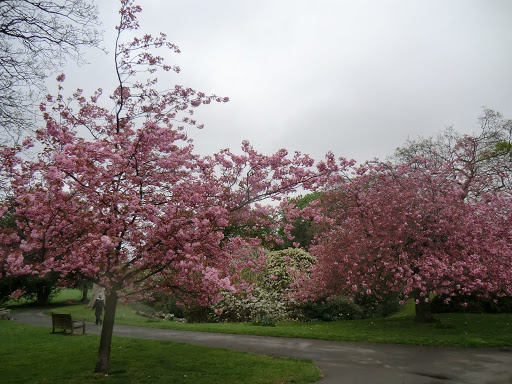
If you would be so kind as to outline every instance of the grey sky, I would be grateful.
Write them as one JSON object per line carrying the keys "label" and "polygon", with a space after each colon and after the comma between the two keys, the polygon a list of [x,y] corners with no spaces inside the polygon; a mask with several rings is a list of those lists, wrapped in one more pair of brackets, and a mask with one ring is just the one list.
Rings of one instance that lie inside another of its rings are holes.
{"label": "grey sky", "polygon": [[[198,151],[205,154],[227,147],[237,151],[242,140],[247,139],[260,151],[268,153],[282,147],[307,153],[319,160],[329,149],[337,155],[361,161],[390,154],[409,137],[431,136],[451,124],[460,132],[471,133],[477,129],[477,118],[485,105],[512,119],[512,2],[507,0],[395,0],[314,0],[194,0],[142,0],[141,29],[143,33],[166,32],[170,41],[181,47],[182,54],[169,56],[169,61],[180,66],[183,73],[163,79],[167,85],[181,84],[206,92],[231,97],[228,104],[213,104],[196,110],[196,118],[204,124],[206,129],[192,133]],[[67,67],[68,88],[80,86],[107,88],[112,71],[112,56],[89,53],[90,65],[78,69]],[[100,6],[105,32],[105,46],[111,50],[119,2],[112,0],[102,0]]]}

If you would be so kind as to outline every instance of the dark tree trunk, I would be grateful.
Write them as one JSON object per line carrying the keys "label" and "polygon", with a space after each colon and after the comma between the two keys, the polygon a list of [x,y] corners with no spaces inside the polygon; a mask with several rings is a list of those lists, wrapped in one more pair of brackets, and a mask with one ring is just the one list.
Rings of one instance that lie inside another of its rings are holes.
{"label": "dark tree trunk", "polygon": [[52,289],[43,284],[37,288],[37,301],[38,305],[43,306],[47,306],[49,302],[49,297]]}
{"label": "dark tree trunk", "polygon": [[102,329],[97,364],[94,372],[98,373],[109,374],[109,364],[111,345],[116,308],[118,299],[117,292],[113,292],[106,295],[105,312]]}
{"label": "dark tree trunk", "polygon": [[88,286],[87,281],[84,281],[82,287],[82,297],[81,302],[83,303],[87,303],[88,301],[88,296],[87,298],[88,292]]}
{"label": "dark tree trunk", "polygon": [[432,313],[430,300],[429,302],[428,298],[428,294],[421,296],[419,290],[415,290],[414,294],[414,298],[416,302],[415,307],[415,320],[419,322],[433,322],[434,320]]}

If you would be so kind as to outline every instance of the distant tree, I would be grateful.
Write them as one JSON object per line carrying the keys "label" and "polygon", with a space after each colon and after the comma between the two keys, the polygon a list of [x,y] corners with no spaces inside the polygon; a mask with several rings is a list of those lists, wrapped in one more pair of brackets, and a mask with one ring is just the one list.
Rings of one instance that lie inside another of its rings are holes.
{"label": "distant tree", "polygon": [[[410,161],[402,164],[380,163],[366,163],[355,169],[352,176],[339,183],[337,188],[327,193],[333,201],[339,200],[339,204],[327,206],[323,213],[327,224],[318,237],[318,243],[309,250],[319,261],[313,269],[314,280],[306,282],[305,291],[320,294],[376,295],[377,299],[393,293],[402,294],[404,298],[412,297],[416,302],[416,318],[420,321],[432,320],[429,299],[429,294],[449,295],[503,295],[512,293],[512,235],[510,231],[512,223],[512,196],[509,189],[499,188],[493,174],[484,172],[474,173],[473,163],[466,161],[475,148],[473,140],[463,140],[454,148],[453,161],[440,162],[435,160],[415,157]],[[509,174],[502,174],[504,184],[509,182]]]}
{"label": "distant tree", "polygon": [[[50,298],[57,292],[57,282],[60,276],[55,272],[51,272],[42,277],[28,273],[16,276],[10,276],[6,277],[5,265],[0,264],[0,281],[0,302],[4,302],[10,299],[13,292],[16,292],[16,298],[22,298],[30,302],[35,302],[42,306],[46,306],[49,302]],[[22,231],[19,230],[17,223],[19,219],[15,213],[16,209],[14,199],[11,198],[6,201],[6,211],[0,218],[0,228],[3,233],[11,233],[17,236],[23,237]],[[37,257],[33,254],[27,253],[27,259]],[[15,253],[15,247],[11,250]]]}
{"label": "distant tree", "polygon": [[82,64],[82,49],[89,46],[98,46],[101,33],[97,30],[98,22],[98,11],[93,1],[81,0],[42,1],[36,0],[1,0],[0,5],[0,126],[5,136],[4,143],[9,137],[15,141],[22,132],[33,129],[33,106],[39,103],[38,97],[48,75],[58,72],[66,58],[70,58]]}
{"label": "distant tree", "polygon": [[288,205],[291,207],[291,211],[299,216],[297,217],[290,216],[286,219],[287,214],[286,210],[282,213],[285,217],[283,221],[284,225],[279,231],[279,235],[281,240],[276,246],[276,250],[284,250],[291,248],[299,247],[307,250],[312,244],[316,231],[311,218],[306,215],[298,215],[300,211],[304,210],[310,207],[314,202],[319,203],[323,194],[320,192],[316,191],[291,199]]}
{"label": "distant tree", "polygon": [[440,167],[450,163],[454,166],[453,177],[457,177],[462,187],[466,189],[467,193],[479,194],[483,191],[502,189],[511,190],[510,179],[512,172],[511,152],[512,144],[512,120],[504,118],[502,114],[489,108],[484,108],[482,114],[478,119],[479,131],[472,135],[462,135],[451,127],[435,137],[421,138],[414,140],[408,140],[405,145],[396,149],[393,159],[397,164],[408,162],[418,157],[426,159]]}

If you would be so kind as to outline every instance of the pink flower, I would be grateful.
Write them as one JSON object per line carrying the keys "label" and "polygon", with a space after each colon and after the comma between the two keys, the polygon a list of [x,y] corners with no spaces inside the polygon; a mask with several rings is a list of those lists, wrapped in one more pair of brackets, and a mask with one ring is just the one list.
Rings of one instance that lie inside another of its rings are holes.
{"label": "pink flower", "polygon": [[17,298],[15,299],[22,297],[25,292],[25,291],[21,289],[17,289],[16,291],[12,292],[10,296],[8,297],[11,298]]}

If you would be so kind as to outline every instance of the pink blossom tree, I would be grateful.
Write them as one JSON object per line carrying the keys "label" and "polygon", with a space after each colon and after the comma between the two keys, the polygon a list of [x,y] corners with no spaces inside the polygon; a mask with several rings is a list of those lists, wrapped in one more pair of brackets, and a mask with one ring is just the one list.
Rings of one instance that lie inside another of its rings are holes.
{"label": "pink blossom tree", "polygon": [[[118,299],[136,298],[153,290],[162,290],[181,294],[183,299],[209,305],[220,299],[219,290],[234,290],[238,279],[236,274],[243,255],[259,245],[261,239],[239,236],[227,238],[223,235],[229,226],[266,226],[277,231],[278,222],[272,219],[272,207],[261,203],[268,199],[279,200],[299,187],[311,187],[328,166],[322,162],[316,169],[311,158],[298,153],[290,157],[285,149],[269,156],[258,153],[247,142],[243,142],[241,154],[234,154],[227,150],[205,157],[194,153],[191,141],[187,138],[185,126],[199,126],[192,118],[194,108],[213,102],[227,102],[227,98],[204,94],[182,86],[163,91],[157,90],[157,80],[153,74],[158,70],[179,72],[179,68],[166,65],[162,57],[152,54],[153,48],[166,48],[179,53],[178,47],[168,42],[165,35],[136,37],[131,42],[121,42],[127,31],[132,35],[138,28],[136,15],[141,9],[130,0],[122,0],[114,54],[118,85],[111,98],[114,108],[101,105],[101,89],[87,99],[79,89],[69,98],[64,98],[62,84],[58,96],[49,96],[41,106],[46,124],[35,139],[41,150],[35,158],[23,156],[11,148],[3,150],[2,177],[15,199],[17,230],[4,229],[0,236],[0,262],[8,275],[32,274],[42,276],[56,270],[63,278],[77,276],[90,279],[106,288],[106,308],[95,372],[108,373],[112,332]],[[140,81],[141,75],[150,73],[151,79]],[[3,215],[7,209],[7,203],[0,208]],[[58,78],[60,85],[65,80],[63,75]],[[25,149],[33,144],[25,141]]]}
{"label": "pink blossom tree", "polygon": [[[486,296],[491,292],[499,295],[512,294],[512,197],[509,189],[502,189],[490,173],[476,174],[467,158],[474,147],[469,137],[458,144],[453,160],[441,164],[420,158],[398,165],[377,162],[365,164],[354,169],[353,173],[335,181],[338,186],[324,196],[323,210],[325,227],[317,239],[318,243],[309,251],[319,259],[313,274],[316,284],[308,282],[305,294],[373,294],[381,298],[390,293],[400,293],[404,299],[411,297],[416,301],[416,319],[422,321],[432,321],[429,300],[429,294],[458,295],[476,294]],[[501,178],[509,177],[502,172]],[[490,188],[495,182],[496,188]]]}

